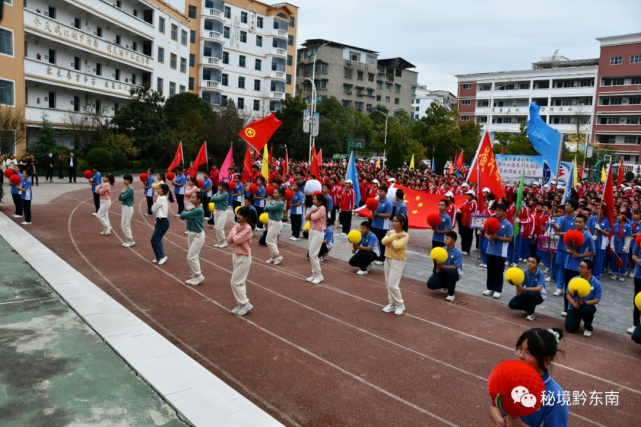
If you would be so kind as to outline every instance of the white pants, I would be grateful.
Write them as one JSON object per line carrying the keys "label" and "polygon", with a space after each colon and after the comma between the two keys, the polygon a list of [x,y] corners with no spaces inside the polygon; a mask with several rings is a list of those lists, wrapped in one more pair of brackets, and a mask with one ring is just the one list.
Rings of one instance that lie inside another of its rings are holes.
{"label": "white pants", "polygon": [[205,240],[205,235],[204,231],[199,233],[188,231],[188,249],[187,260],[191,270],[194,277],[201,274],[201,270],[200,266],[199,255],[204,244]]}
{"label": "white pants", "polygon": [[237,302],[240,305],[244,305],[249,302],[249,301],[246,295],[246,280],[248,276],[251,264],[251,256],[242,255],[234,253],[233,256],[233,271],[231,279],[231,287]]}
{"label": "white pants", "polygon": [[313,276],[320,276],[322,275],[319,257],[318,255],[323,241],[324,236],[324,232],[321,230],[314,230],[310,229],[309,236],[309,256],[311,264]]}
{"label": "white pants", "polygon": [[224,229],[227,217],[227,212],[219,209],[214,209],[214,219],[216,230],[216,236],[219,244],[226,243],[225,234]]}
{"label": "white pants", "polygon": [[122,209],[121,226],[122,230],[128,241],[133,241],[132,233],[131,228],[131,221],[134,211],[133,207],[131,206],[122,205]]}
{"label": "white pants", "polygon": [[404,304],[401,294],[399,285],[406,260],[402,260],[392,259],[387,257],[384,264],[384,269],[386,285],[388,292],[388,299],[389,303],[394,305],[399,306]]}
{"label": "white pants", "polygon": [[272,258],[278,257],[279,255],[277,240],[278,237],[283,225],[282,221],[275,221],[270,219],[268,222],[268,231],[266,237],[266,244],[270,251]]}
{"label": "white pants", "polygon": [[97,218],[103,227],[107,229],[111,227],[109,219],[108,214],[111,204],[111,200],[100,199],[100,207],[97,214]]}

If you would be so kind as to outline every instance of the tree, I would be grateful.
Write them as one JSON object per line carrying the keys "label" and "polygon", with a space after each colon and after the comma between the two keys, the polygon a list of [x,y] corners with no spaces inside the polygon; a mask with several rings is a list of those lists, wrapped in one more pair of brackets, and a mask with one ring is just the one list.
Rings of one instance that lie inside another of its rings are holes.
{"label": "tree", "polygon": [[0,155],[13,154],[19,141],[25,140],[26,136],[26,124],[23,113],[24,109],[25,108],[16,106],[17,107],[0,106]]}
{"label": "tree", "polygon": [[108,150],[104,148],[94,148],[87,154],[86,159],[90,166],[97,165],[100,171],[105,171],[109,170],[112,166],[113,162],[113,157],[112,153]]}
{"label": "tree", "polygon": [[387,154],[386,165],[387,168],[394,169],[402,167],[404,162],[404,156],[399,143],[397,139],[393,139],[390,145],[389,144],[389,149]]}
{"label": "tree", "polygon": [[[294,152],[298,152],[300,147],[294,147],[292,136],[296,136],[302,129],[303,124],[303,112],[307,106],[306,102],[300,97],[292,97],[282,101],[283,109],[274,113],[277,118],[283,123],[272,136],[271,141],[274,147],[274,155],[284,156],[286,146],[291,157]],[[306,154],[304,157],[295,157],[298,159],[308,158]]]}
{"label": "tree", "polygon": [[42,119],[42,123],[37,136],[37,144],[49,147],[55,146],[57,140],[55,135],[55,131],[52,125],[48,121],[45,115],[43,113]]}
{"label": "tree", "polygon": [[135,157],[140,153],[139,149],[134,146],[133,141],[124,134],[119,134],[109,133],[104,137],[103,147],[111,151],[121,151],[127,156],[131,158]]}
{"label": "tree", "polygon": [[208,123],[215,123],[215,114],[210,103],[199,97],[196,93],[188,92],[183,92],[167,99],[163,108],[168,126],[172,129],[176,129],[186,116],[187,116],[193,111],[197,111],[202,119]]}
{"label": "tree", "polygon": [[104,141],[104,137],[109,133],[111,119],[108,114],[113,105],[103,100],[98,108],[95,99],[86,95],[80,98],[78,107],[78,111],[69,112],[64,115],[63,121],[66,125],[66,132],[73,135],[74,141],[78,142],[80,146],[85,146],[94,143],[93,147],[100,147]]}
{"label": "tree", "polygon": [[238,134],[245,126],[243,118],[239,114],[234,102],[229,99],[220,111],[220,118],[212,128],[208,137],[208,151],[219,167],[232,144],[233,144],[234,162],[237,167],[242,165],[247,144]]}

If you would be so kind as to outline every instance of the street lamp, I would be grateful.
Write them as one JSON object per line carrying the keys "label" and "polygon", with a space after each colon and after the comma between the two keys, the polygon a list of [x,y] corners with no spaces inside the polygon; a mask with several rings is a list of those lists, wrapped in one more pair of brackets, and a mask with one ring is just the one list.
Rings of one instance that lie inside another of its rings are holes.
{"label": "street lamp", "polygon": [[[386,118],[385,123],[384,145],[383,168],[384,166],[385,168],[386,156],[386,148],[387,128],[387,124],[389,116],[389,112],[386,114],[379,110],[375,109],[372,111],[375,112],[385,115]],[[393,115],[403,110],[400,109],[398,110],[393,111]]]}
{"label": "street lamp", "polygon": [[[307,78],[304,80],[310,80],[312,87],[312,101],[310,111],[310,116],[313,124],[314,113],[315,115],[316,99],[315,74],[315,64],[318,52],[324,46],[332,42],[331,41],[327,41],[318,48],[314,54],[313,67],[312,79]],[[314,137],[313,136],[313,129],[310,129],[309,157],[309,162],[311,165],[311,154]]]}

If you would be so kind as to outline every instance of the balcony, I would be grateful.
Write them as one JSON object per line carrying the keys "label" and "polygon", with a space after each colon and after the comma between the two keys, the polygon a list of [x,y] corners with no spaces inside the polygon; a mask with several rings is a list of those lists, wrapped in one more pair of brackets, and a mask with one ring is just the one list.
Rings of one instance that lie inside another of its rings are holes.
{"label": "balcony", "polygon": [[214,67],[222,68],[221,65],[221,59],[213,57],[201,56],[200,59],[200,64],[203,65],[216,66]]}
{"label": "balcony", "polygon": [[224,38],[223,38],[221,33],[214,31],[210,31],[204,30],[202,33],[202,37],[213,40],[217,41],[224,44],[225,43]]}
{"label": "balcony", "polygon": [[27,105],[25,108],[25,121],[28,123],[41,123],[43,114],[45,114],[48,121],[54,125],[64,124],[67,123],[68,117],[71,114],[83,114],[78,112],[74,112],[73,110],[53,109],[47,107],[43,107]]}
{"label": "balcony", "polygon": [[220,89],[219,88],[221,84],[219,81],[209,80],[203,80],[204,85],[202,86],[204,87],[216,89]]}
{"label": "balcony", "polygon": [[274,55],[286,57],[287,55],[287,51],[286,49],[276,48],[272,48],[270,52],[266,53],[269,55]]}
{"label": "balcony", "polygon": [[271,71],[270,73],[270,77],[273,78],[283,79],[284,81],[285,77],[286,79],[285,72],[279,71]]}
{"label": "balcony", "polygon": [[284,99],[285,97],[285,93],[283,92],[270,92],[270,97],[273,98]]}
{"label": "balcony", "polygon": [[222,22],[223,22],[223,12],[217,9],[203,9],[204,14],[203,15],[203,16],[216,18]]}
{"label": "balcony", "polygon": [[288,33],[286,30],[278,29],[272,29],[272,35],[286,38],[288,37]]}

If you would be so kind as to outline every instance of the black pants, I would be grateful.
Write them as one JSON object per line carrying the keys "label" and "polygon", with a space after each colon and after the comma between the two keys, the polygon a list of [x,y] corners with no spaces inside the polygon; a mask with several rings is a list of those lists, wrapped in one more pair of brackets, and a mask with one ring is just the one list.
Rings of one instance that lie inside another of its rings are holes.
{"label": "black pants", "polygon": [[631,338],[635,343],[640,344],[641,344],[641,326],[637,326],[634,331]]}
{"label": "black pants", "polygon": [[21,196],[20,194],[12,194],[12,199],[14,203],[16,209],[15,210],[15,215],[17,215],[22,216],[23,212],[23,206]]}
{"label": "black pants", "polygon": [[331,209],[327,211],[327,225],[329,225],[331,227],[335,222],[336,214],[334,210],[334,208]]}
{"label": "black pants", "polygon": [[213,217],[213,214],[209,212],[209,205],[211,198],[206,196],[203,196],[202,207],[203,205],[204,213],[204,218],[207,219]]}
{"label": "black pants", "polygon": [[460,224],[459,226],[459,230],[461,237],[462,251],[469,254],[471,249],[473,238],[473,234],[474,230],[467,226]]}
{"label": "black pants", "polygon": [[528,315],[532,315],[535,311],[535,307],[543,302],[543,299],[539,292],[525,291],[519,297],[518,295],[513,297],[508,304],[509,308],[513,310],[526,310]]}
{"label": "black pants", "polygon": [[487,289],[496,292],[502,292],[503,282],[503,273],[504,271],[506,258],[494,255],[486,254],[487,262],[487,279],[486,283]]}
{"label": "black pants", "polygon": [[69,167],[69,182],[72,182],[72,179],[75,184],[76,180],[76,167]]}
{"label": "black pants", "polygon": [[175,194],[176,200],[178,207],[178,214],[180,214],[185,209],[184,204],[184,194]]}
{"label": "black pants", "polygon": [[291,224],[292,236],[298,238],[300,237],[300,232],[302,221],[302,215],[300,214],[292,214],[290,215],[291,219]]}
{"label": "black pants", "polygon": [[[564,311],[567,312],[568,310],[569,303],[566,297],[566,293],[569,282],[575,277],[579,276],[579,272],[578,271],[570,270],[566,268],[565,270],[564,268],[564,291],[563,295],[564,307]],[[568,256],[572,256],[570,255],[568,254]]]}
{"label": "black pants", "polygon": [[64,179],[63,170],[64,169],[63,166],[58,166],[59,179]]}
{"label": "black pants", "polygon": [[[322,257],[329,252],[329,248],[328,250],[327,247],[324,243],[322,243],[319,252],[319,257]],[[309,251],[307,254],[307,258],[309,258]]]}
{"label": "black pants", "polygon": [[38,186],[38,175],[37,173],[33,173],[30,177],[32,179],[32,183],[35,183],[36,186]]}
{"label": "black pants", "polygon": [[[440,242],[432,240],[432,246],[433,248],[438,247],[443,247],[445,246],[444,242]],[[437,264],[434,260],[433,262],[433,273],[436,273],[436,270]]]}
{"label": "black pants", "polygon": [[346,234],[350,232],[351,228],[352,216],[352,211],[341,211],[340,214],[340,222],[342,226],[342,232]]}
{"label": "black pants", "polygon": [[381,243],[383,238],[386,236],[388,230],[381,229],[372,227],[371,232],[378,238],[380,249],[381,254],[378,258],[379,261],[384,262],[385,260],[385,254],[386,246]]}
{"label": "black pants", "polygon": [[258,230],[262,230],[264,229],[264,225],[261,221],[260,223],[260,217],[264,210],[264,207],[254,206],[257,212],[257,228]]}
{"label": "black pants", "polygon": [[566,330],[570,333],[576,332],[579,328],[582,320],[584,323],[584,329],[589,331],[593,330],[592,324],[596,310],[597,310],[595,306],[591,305],[582,305],[578,310],[576,309],[568,310],[567,315],[565,319],[565,326]]}
{"label": "black pants", "polygon": [[147,206],[147,212],[149,215],[153,215],[151,208],[153,204],[153,197],[149,196],[146,196]]}
{"label": "black pants", "polygon": [[456,283],[459,279],[459,275],[457,270],[451,269],[445,269],[438,272],[436,272],[428,279],[427,284],[428,289],[434,290],[439,289],[447,288],[449,297],[455,294],[455,289]]}
{"label": "black pants", "polygon": [[22,200],[22,204],[25,218],[26,223],[27,222],[31,222],[31,200]]}
{"label": "black pants", "polygon": [[[634,308],[633,313],[633,325],[637,327],[639,326],[640,322],[641,311],[635,305],[633,299],[633,304]],[[638,295],[641,291],[641,279],[637,278],[634,278],[634,296]]]}
{"label": "black pants", "polygon": [[373,251],[367,251],[359,250],[350,258],[349,263],[351,266],[358,267],[363,271],[366,271],[368,266],[377,259],[377,254]]}
{"label": "black pants", "polygon": [[100,207],[100,196],[97,192],[93,192],[92,194],[95,207],[95,212],[97,213]]}
{"label": "black pants", "polygon": [[474,233],[476,237],[475,241],[475,245],[478,250],[480,247],[480,245],[481,233],[477,230],[475,230]]}
{"label": "black pants", "polygon": [[53,176],[54,168],[52,167],[47,167],[46,180],[53,180]]}

